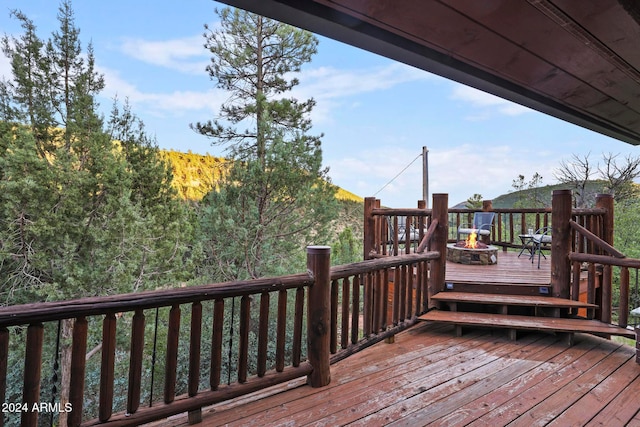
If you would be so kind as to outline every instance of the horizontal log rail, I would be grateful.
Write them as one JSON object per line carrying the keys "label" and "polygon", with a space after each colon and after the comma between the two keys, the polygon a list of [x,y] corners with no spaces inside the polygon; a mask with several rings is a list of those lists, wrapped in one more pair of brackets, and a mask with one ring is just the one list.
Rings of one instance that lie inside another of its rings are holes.
{"label": "horizontal log rail", "polygon": [[569,260],[573,262],[588,263],[615,266],[629,268],[636,268],[640,269],[640,259],[628,258],[620,258],[604,255],[571,252],[569,255]]}
{"label": "horizontal log rail", "polygon": [[149,309],[193,302],[243,296],[296,288],[300,286],[309,286],[314,282],[307,272],[293,275],[242,281],[233,281],[222,283],[159,290],[99,297],[93,297],[66,301],[35,303],[4,307],[0,308],[0,327],[14,326],[34,322],[54,321],[82,316],[98,315],[113,312],[132,311],[138,309]]}
{"label": "horizontal log rail", "polygon": [[[193,422],[200,420],[200,408],[306,375],[310,384],[324,385],[331,378],[321,365],[332,363],[409,327],[419,315],[427,310],[430,262],[441,259],[440,252],[432,251],[367,261],[329,268],[325,258],[326,268],[310,267],[309,273],[102,297],[0,308],[0,396],[13,401],[23,401],[30,409],[42,400],[60,402],[61,397],[41,387],[61,375],[47,370],[45,361],[61,356],[51,345],[57,326],[70,321],[72,331],[69,346],[71,356],[68,425],[138,425],[186,411]],[[21,425],[39,425],[38,412],[22,412]],[[7,380],[17,372],[24,377],[24,384],[14,386]],[[321,289],[317,280],[326,281],[326,303]],[[88,358],[94,347],[99,348],[100,357]],[[88,374],[97,362],[99,372]],[[119,378],[122,372],[128,372],[128,378]]]}
{"label": "horizontal log rail", "polygon": [[425,261],[430,261],[439,259],[440,255],[439,251],[428,251],[430,252],[417,253],[402,255],[398,257],[389,257],[372,259],[359,262],[331,267],[330,271],[331,279],[334,280],[371,272],[383,270],[417,263]]}

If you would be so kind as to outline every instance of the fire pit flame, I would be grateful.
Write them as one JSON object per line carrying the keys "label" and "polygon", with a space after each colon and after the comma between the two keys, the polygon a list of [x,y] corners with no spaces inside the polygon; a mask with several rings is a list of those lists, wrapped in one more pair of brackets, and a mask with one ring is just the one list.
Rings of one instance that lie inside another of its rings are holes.
{"label": "fire pit flame", "polygon": [[477,238],[477,234],[476,230],[473,230],[473,232],[469,234],[466,240],[465,239],[465,243],[464,248],[476,249],[478,246]]}

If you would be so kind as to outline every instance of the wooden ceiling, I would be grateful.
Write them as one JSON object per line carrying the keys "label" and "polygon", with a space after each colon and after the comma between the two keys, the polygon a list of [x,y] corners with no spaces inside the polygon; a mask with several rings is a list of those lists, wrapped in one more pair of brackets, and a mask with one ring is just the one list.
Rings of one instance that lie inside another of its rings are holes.
{"label": "wooden ceiling", "polygon": [[635,0],[308,0],[222,0],[222,2],[273,18],[414,66],[490,93],[634,145],[640,144],[640,2]]}

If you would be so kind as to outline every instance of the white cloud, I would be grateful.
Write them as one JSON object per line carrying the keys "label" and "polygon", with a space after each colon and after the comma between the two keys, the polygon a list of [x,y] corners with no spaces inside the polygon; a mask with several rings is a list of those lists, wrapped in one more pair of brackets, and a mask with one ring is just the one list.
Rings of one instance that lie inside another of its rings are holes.
{"label": "white cloud", "polygon": [[117,97],[123,101],[126,97],[131,103],[157,115],[181,115],[187,112],[201,111],[214,112],[218,112],[221,104],[228,95],[222,91],[212,88],[205,91],[185,91],[175,90],[171,92],[161,93],[142,92],[135,86],[122,79],[119,72],[114,70],[104,68],[100,68],[99,72],[103,73],[105,77],[106,85],[103,95],[109,98]]}
{"label": "white cloud", "polygon": [[[313,97],[318,102],[311,115],[314,125],[333,120],[337,109],[344,109],[343,100],[362,94],[391,89],[396,85],[435,78],[432,74],[398,63],[392,63],[384,66],[360,69],[341,69],[330,67],[308,68],[296,76],[302,83],[287,95],[301,100]],[[222,102],[228,98],[228,94],[214,88],[210,81],[203,92],[191,91],[175,91],[171,93],[144,93],[120,77],[119,71],[102,70],[107,81],[106,95],[112,97],[117,93],[119,98],[128,97],[132,103],[144,104],[144,108],[159,112],[169,110],[179,114],[188,111],[204,110],[217,112]],[[120,48],[127,55],[149,64],[185,73],[203,75],[205,68],[209,61],[208,53],[203,47],[203,38],[199,35],[179,39],[159,41],[151,41],[140,39],[125,39]],[[359,101],[350,100],[347,109],[358,108]]]}
{"label": "white cloud", "polygon": [[366,69],[338,69],[331,67],[321,67],[305,71],[300,78],[301,82],[300,88],[306,92],[315,93],[318,98],[338,98],[389,89],[397,85],[415,81],[433,78],[433,75],[400,63],[391,63],[385,66]]}
{"label": "white cloud", "polygon": [[[431,74],[400,63],[391,63],[385,66],[360,69],[340,69],[332,67],[326,67],[312,68],[304,71],[298,77],[301,83],[294,89],[290,95],[298,99],[307,99],[312,97],[318,102],[312,113],[312,119],[315,124],[333,120],[333,113],[338,107],[345,108],[341,104],[343,100],[367,93],[392,89],[396,85],[437,78]],[[357,108],[363,104],[359,101],[350,100],[346,108],[350,109]]]}
{"label": "white cloud", "polygon": [[493,111],[505,115],[514,116],[533,111],[528,108],[471,87],[459,84],[456,84],[453,89],[451,99],[467,102],[474,107],[481,109],[481,112],[468,117],[468,120],[475,121],[484,120],[491,116]]}
{"label": "white cloud", "polygon": [[430,153],[430,168],[434,192],[445,192],[450,194],[449,201],[451,205],[465,200],[476,193],[481,194],[487,199],[501,195],[512,190],[512,182],[519,174],[523,174],[528,181],[536,172],[543,176],[543,185],[553,183],[552,172],[554,161],[552,153],[535,152],[534,147],[520,147],[506,144],[487,147],[466,144],[449,149],[439,150]]}
{"label": "white cloud", "polygon": [[[421,80],[434,78],[432,74],[398,63],[390,63],[389,65],[363,69],[341,69],[330,67],[309,68],[296,76],[302,82],[288,96],[303,100],[313,97],[317,102],[311,118],[315,124],[333,120],[337,107],[345,108],[341,104],[343,100],[361,94],[390,89],[397,85]],[[203,47],[203,38],[199,35],[174,40],[152,41],[131,38],[125,39],[120,48],[127,55],[149,64],[185,73],[202,75],[209,60],[208,53]],[[117,93],[120,98],[128,97],[132,103],[144,104],[146,108],[158,111],[170,110],[176,113],[201,110],[218,111],[222,103],[229,95],[211,87],[211,83],[203,92],[189,91],[176,91],[164,94],[156,93],[144,93],[121,78],[118,72],[111,70],[102,70],[106,77],[107,83],[106,95],[112,97]],[[348,108],[358,108],[358,102],[350,101]]]}
{"label": "white cloud", "polygon": [[208,53],[203,46],[204,41],[202,35],[177,39],[157,41],[150,41],[141,39],[125,38],[120,48],[123,53],[138,60],[143,62],[189,74],[201,74],[205,72],[205,68],[209,64]]}

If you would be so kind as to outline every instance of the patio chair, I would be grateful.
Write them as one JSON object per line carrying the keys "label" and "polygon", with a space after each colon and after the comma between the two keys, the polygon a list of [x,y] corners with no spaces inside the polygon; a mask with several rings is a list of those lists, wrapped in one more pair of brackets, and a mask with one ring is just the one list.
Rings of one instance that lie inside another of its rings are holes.
{"label": "patio chair", "polygon": [[490,236],[494,218],[496,212],[475,212],[473,218],[473,222],[470,224],[460,225],[457,231],[457,241],[461,240],[460,236],[464,234],[465,235],[471,234],[475,232],[480,237],[485,237]]}
{"label": "patio chair", "polygon": [[550,249],[550,244],[552,241],[552,235],[551,237],[552,227],[543,227],[535,231],[532,238],[532,244],[531,259],[533,264],[536,253],[537,251],[538,257],[538,268],[540,268],[540,261],[541,257],[547,258],[542,251],[546,249]]}

